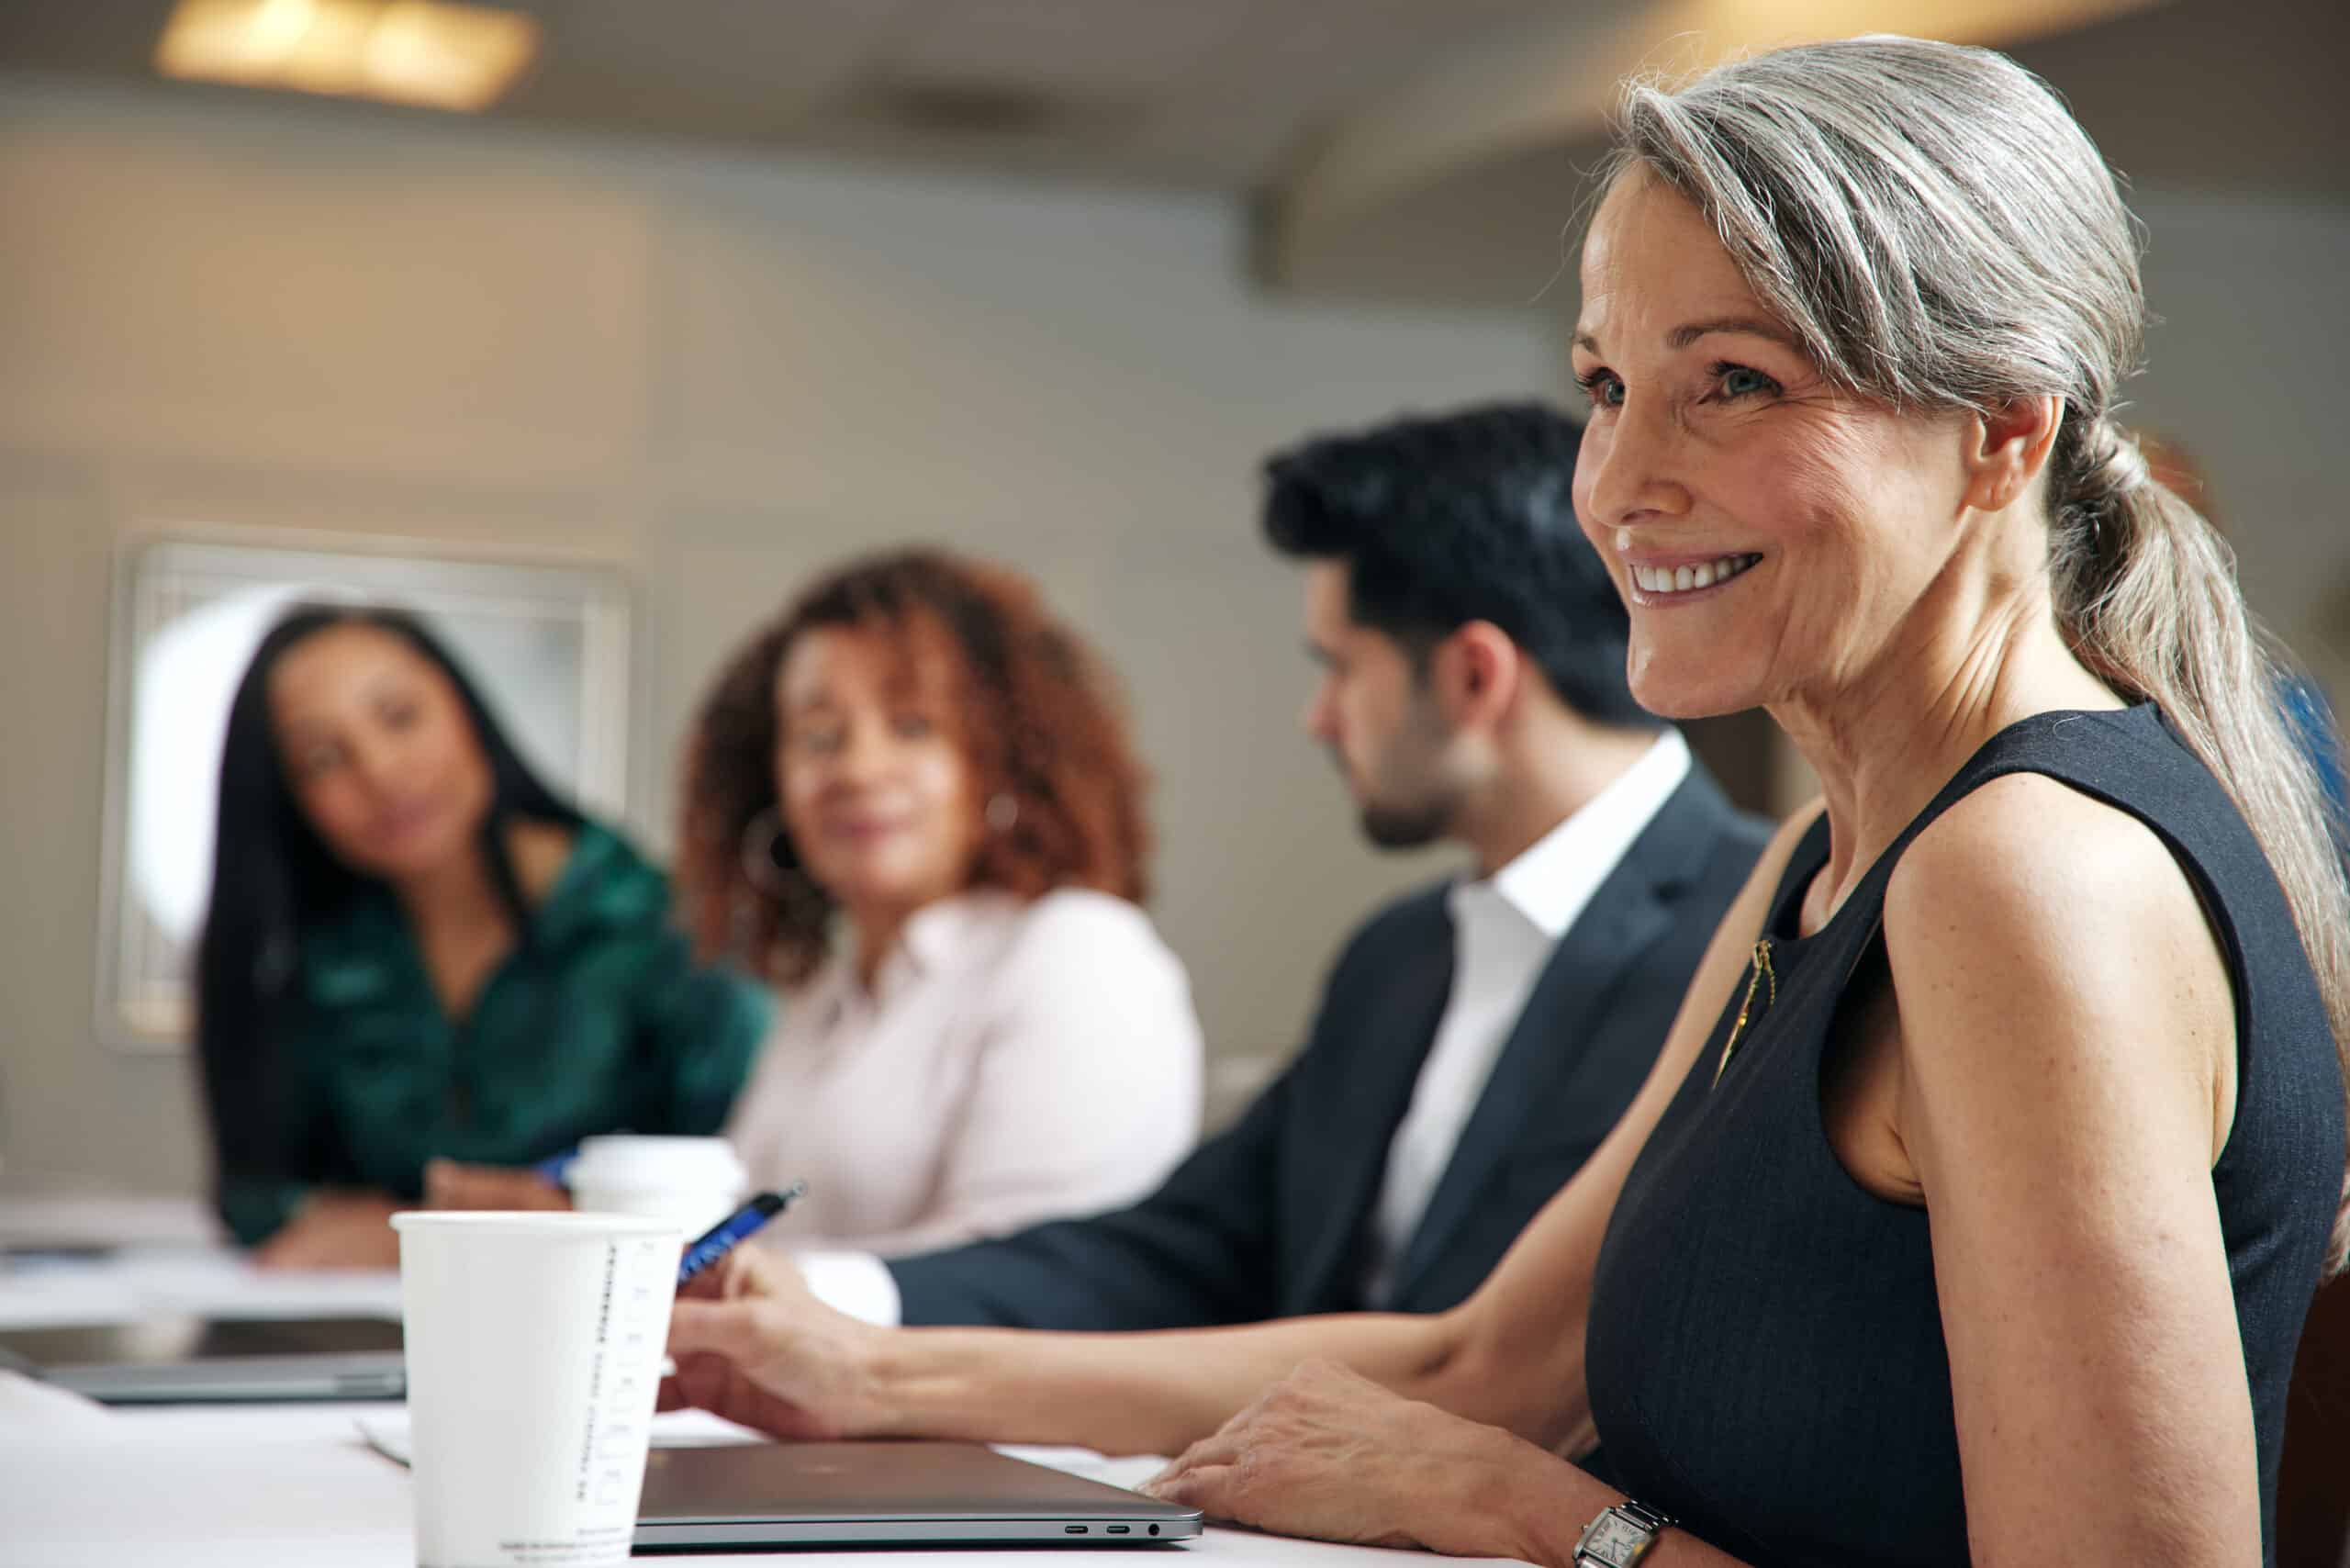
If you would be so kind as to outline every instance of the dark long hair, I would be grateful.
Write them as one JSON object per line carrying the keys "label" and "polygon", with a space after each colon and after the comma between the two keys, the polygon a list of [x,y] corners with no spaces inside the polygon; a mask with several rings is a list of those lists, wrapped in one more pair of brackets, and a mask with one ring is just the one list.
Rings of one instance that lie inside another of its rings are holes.
{"label": "dark long hair", "polygon": [[442,644],[411,614],[382,607],[304,604],[290,609],[260,642],[230,706],[219,769],[214,878],[196,960],[196,1032],[203,1088],[213,1135],[218,1176],[295,1180],[304,1129],[287,1126],[283,1097],[288,1073],[280,1036],[286,1004],[297,982],[303,933],[344,910],[362,890],[381,884],[339,861],[308,821],[287,781],[268,706],[268,678],[283,655],[319,632],[344,625],[370,626],[401,639],[450,679],[493,773],[493,796],[478,840],[493,884],[520,932],[527,932],[529,909],[507,847],[507,828],[520,819],[578,827],[582,816],[538,778],[502,732],[470,679]]}

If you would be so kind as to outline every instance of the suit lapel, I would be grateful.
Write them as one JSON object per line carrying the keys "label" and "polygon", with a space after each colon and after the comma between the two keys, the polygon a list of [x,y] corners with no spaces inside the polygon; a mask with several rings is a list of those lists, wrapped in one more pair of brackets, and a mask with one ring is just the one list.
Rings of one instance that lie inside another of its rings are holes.
{"label": "suit lapel", "polygon": [[1402,1303],[1442,1256],[1470,1209],[1518,1145],[1528,1114],[1555,1118],[1562,1113],[1555,1092],[1583,1058],[1592,1036],[1606,1027],[1606,1008],[1633,958],[1666,933],[1673,917],[1669,901],[1699,855],[1710,849],[1716,834],[1707,818],[1718,797],[1700,769],[1695,769],[1642,831],[1557,944],[1528,996],[1404,1253],[1389,1300]]}
{"label": "suit lapel", "polygon": [[1400,944],[1382,982],[1359,1013],[1360,1047],[1346,1053],[1343,1077],[1315,1090],[1327,1092],[1327,1103],[1304,1108],[1304,1114],[1319,1124],[1310,1142],[1326,1159],[1291,1190],[1293,1202],[1311,1206],[1312,1215],[1298,1215],[1292,1234],[1313,1238],[1298,1275],[1300,1310],[1326,1310],[1355,1301],[1358,1282],[1337,1276],[1355,1263],[1393,1130],[1403,1118],[1449,997],[1454,959],[1450,918],[1440,890],[1429,896],[1427,920],[1413,924],[1411,938]]}

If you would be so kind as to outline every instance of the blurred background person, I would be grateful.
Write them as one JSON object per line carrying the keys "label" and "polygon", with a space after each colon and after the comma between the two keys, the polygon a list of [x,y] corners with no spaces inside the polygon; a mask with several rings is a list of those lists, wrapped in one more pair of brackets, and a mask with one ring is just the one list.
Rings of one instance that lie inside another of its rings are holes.
{"label": "blurred background person", "polygon": [[1017,575],[924,550],[860,560],[815,582],[727,665],[702,707],[689,743],[679,878],[701,953],[733,950],[786,992],[784,1014],[728,1126],[756,1186],[805,1178],[811,1193],[766,1234],[784,1242],[822,1238],[883,1254],[969,1238],[1045,1217],[1121,1204],[1150,1189],[1192,1145],[1201,1114],[1202,1043],[1184,969],[1146,916],[1147,781],[1101,666]]}
{"label": "blurred background person", "polygon": [[[420,1199],[429,1159],[523,1168],[597,1132],[711,1134],[722,1123],[767,1022],[767,996],[750,980],[696,965],[670,923],[666,880],[621,837],[552,794],[502,734],[465,674],[417,620],[387,609],[308,606],[289,611],[263,639],[234,695],[220,768],[216,873],[198,956],[198,1041],[220,1216],[265,1264],[391,1266],[397,1254],[387,1215]],[[470,1202],[519,1207],[557,1195],[527,1170],[472,1172]]]}

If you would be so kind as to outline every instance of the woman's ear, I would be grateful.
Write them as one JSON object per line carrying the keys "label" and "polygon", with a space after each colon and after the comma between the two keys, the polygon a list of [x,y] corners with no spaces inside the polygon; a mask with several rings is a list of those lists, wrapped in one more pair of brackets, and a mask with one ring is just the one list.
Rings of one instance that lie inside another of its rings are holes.
{"label": "woman's ear", "polygon": [[2016,398],[1986,413],[1974,414],[1968,424],[1966,504],[1979,511],[1999,511],[2014,504],[2046,469],[2065,409],[2065,399],[2053,396]]}

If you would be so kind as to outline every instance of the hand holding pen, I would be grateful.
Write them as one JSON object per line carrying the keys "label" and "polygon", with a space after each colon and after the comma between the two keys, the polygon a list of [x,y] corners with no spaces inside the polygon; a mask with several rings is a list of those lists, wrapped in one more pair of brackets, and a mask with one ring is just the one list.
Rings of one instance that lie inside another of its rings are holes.
{"label": "hand holding pen", "polygon": [[756,1232],[807,1192],[805,1182],[796,1182],[786,1189],[760,1193],[690,1243],[682,1251],[677,1279],[680,1287],[723,1259],[734,1247]]}
{"label": "hand holding pen", "polygon": [[784,1439],[817,1439],[883,1433],[883,1413],[874,1406],[867,1368],[895,1333],[843,1315],[812,1296],[792,1258],[774,1249],[737,1248],[681,1289],[673,1310],[667,1346],[676,1364],[660,1383],[658,1409],[697,1406]]}

